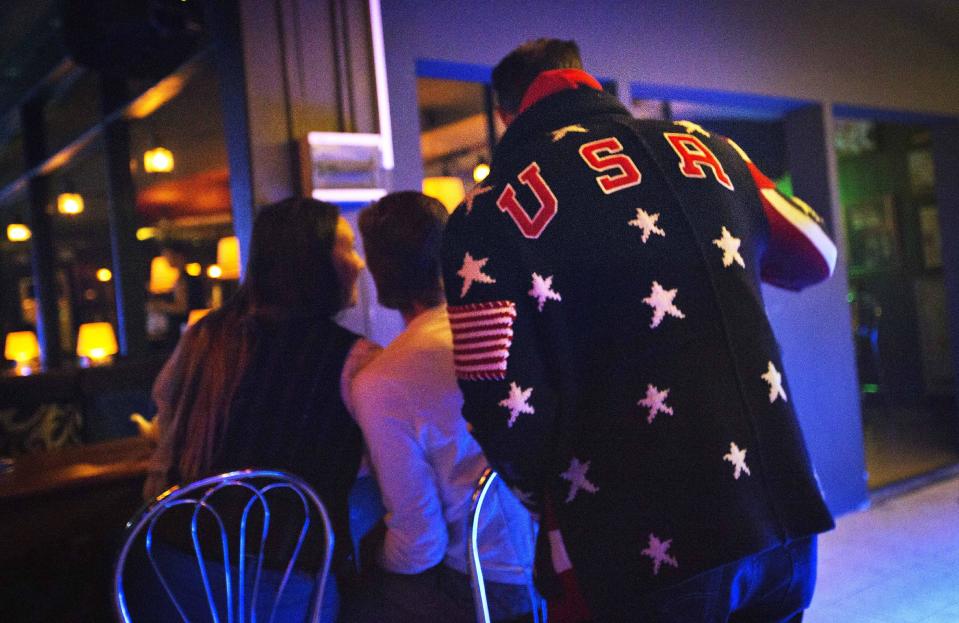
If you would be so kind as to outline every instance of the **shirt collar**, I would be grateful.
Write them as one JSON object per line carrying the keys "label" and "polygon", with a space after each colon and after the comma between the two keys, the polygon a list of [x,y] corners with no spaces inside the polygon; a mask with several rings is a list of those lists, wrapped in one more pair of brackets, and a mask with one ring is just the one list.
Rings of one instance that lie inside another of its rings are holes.
{"label": "shirt collar", "polygon": [[579,69],[556,69],[542,72],[534,80],[526,91],[520,105],[518,113],[521,113],[534,104],[548,96],[564,90],[577,89],[583,86],[602,91],[602,86],[591,74]]}

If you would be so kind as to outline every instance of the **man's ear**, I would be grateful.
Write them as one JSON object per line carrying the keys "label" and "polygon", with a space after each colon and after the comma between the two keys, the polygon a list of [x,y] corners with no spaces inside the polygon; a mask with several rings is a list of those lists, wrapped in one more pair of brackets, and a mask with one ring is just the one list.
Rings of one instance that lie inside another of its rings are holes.
{"label": "man's ear", "polygon": [[506,110],[499,106],[495,106],[495,112],[497,116],[504,126],[508,128],[517,115]]}

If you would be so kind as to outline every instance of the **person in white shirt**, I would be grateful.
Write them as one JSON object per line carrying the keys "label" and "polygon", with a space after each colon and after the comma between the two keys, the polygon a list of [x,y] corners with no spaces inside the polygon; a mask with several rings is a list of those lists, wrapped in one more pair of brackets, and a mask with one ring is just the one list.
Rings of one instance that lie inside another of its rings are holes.
{"label": "person in white shirt", "polygon": [[[388,195],[362,212],[359,221],[368,264],[381,305],[400,310],[407,328],[357,375],[352,388],[353,414],[362,430],[386,510],[384,540],[377,552],[377,570],[342,616],[345,621],[473,621],[474,611],[466,564],[468,515],[474,486],[488,464],[461,415],[462,399],[454,374],[452,334],[447,317],[440,272],[440,248],[447,212],[440,202],[417,192],[399,192]],[[530,593],[533,521],[523,505],[503,486],[484,503],[480,529],[480,553],[492,618],[506,621],[531,611]]]}

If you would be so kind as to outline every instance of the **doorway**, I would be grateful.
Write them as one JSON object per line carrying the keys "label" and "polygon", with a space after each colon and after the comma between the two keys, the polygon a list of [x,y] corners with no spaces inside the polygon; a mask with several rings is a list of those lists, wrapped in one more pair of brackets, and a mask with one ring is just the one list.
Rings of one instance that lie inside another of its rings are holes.
{"label": "doorway", "polygon": [[959,434],[955,389],[955,367],[951,352],[943,260],[930,131],[922,125],[837,116],[834,135],[838,166],[840,199],[847,249],[850,310],[860,388],[868,487],[873,490],[914,478],[959,462]]}

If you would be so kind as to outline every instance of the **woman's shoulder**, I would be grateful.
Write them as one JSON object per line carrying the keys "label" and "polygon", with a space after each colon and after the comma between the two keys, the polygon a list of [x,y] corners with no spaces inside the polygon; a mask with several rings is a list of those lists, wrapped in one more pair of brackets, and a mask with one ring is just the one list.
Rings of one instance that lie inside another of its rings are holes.
{"label": "woman's shoulder", "polygon": [[378,344],[364,337],[360,337],[355,341],[346,358],[341,376],[341,396],[349,411],[353,414],[352,393],[352,388],[357,375],[373,361],[384,350]]}

